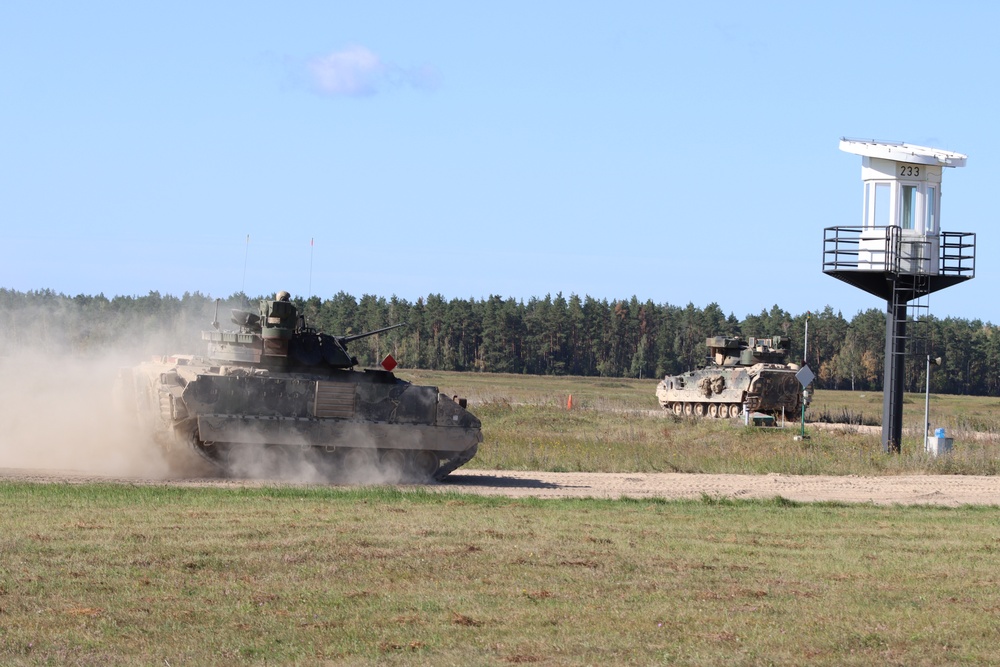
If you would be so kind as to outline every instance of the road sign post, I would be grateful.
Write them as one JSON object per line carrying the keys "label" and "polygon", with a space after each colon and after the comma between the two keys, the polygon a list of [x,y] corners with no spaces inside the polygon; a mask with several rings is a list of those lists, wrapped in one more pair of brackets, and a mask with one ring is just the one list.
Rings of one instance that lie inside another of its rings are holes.
{"label": "road sign post", "polygon": [[815,375],[807,365],[805,365],[794,375],[803,388],[803,398],[801,412],[801,438],[805,440],[804,417],[806,407],[809,397],[808,386],[815,379]]}

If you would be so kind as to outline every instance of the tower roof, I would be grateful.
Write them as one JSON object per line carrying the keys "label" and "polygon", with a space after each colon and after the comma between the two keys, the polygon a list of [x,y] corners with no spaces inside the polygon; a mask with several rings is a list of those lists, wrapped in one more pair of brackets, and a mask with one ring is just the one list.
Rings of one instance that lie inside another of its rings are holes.
{"label": "tower roof", "polygon": [[900,162],[951,167],[965,167],[967,156],[963,154],[947,150],[897,142],[892,142],[858,139],[840,138],[840,149],[846,152],[863,156],[887,159]]}

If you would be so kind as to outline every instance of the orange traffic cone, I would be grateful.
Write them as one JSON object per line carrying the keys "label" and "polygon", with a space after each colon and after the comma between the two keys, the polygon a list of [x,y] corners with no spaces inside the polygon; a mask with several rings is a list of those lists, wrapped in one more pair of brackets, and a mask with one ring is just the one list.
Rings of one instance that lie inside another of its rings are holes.
{"label": "orange traffic cone", "polygon": [[573,399],[571,394],[570,394],[567,401],[567,410],[571,410],[573,406]]}

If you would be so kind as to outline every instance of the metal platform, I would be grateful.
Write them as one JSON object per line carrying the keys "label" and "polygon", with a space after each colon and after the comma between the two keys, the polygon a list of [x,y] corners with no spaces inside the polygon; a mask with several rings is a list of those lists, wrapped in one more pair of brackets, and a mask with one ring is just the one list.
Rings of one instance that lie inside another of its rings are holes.
{"label": "metal platform", "polygon": [[[889,302],[898,297],[900,292],[909,292],[908,301],[972,279],[975,275],[975,234],[970,232],[941,232],[939,236],[938,266],[936,272],[930,270],[929,258],[922,264],[919,260],[908,262],[903,252],[904,244],[900,226],[890,226],[865,229],[859,226],[839,226],[824,229],[823,272]],[[872,231],[881,232],[884,245],[877,262],[863,261],[860,247],[862,230],[871,235]]]}

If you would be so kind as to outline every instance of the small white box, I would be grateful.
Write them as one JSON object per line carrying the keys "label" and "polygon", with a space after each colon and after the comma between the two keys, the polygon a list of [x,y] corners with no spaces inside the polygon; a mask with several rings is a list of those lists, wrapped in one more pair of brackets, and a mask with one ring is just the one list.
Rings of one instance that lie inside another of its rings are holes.
{"label": "small white box", "polygon": [[932,436],[927,438],[926,451],[933,456],[945,455],[951,453],[953,445],[953,438],[941,438]]}

